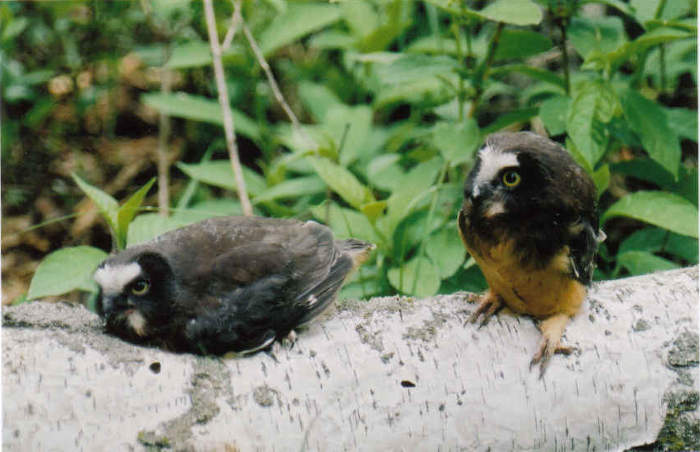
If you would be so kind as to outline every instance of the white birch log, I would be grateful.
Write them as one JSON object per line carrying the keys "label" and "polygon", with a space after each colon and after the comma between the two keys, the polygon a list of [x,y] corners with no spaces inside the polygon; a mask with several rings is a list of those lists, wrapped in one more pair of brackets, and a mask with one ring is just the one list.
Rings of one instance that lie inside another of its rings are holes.
{"label": "white birch log", "polygon": [[408,450],[621,450],[656,443],[650,448],[699,448],[698,387],[698,267],[602,283],[591,289],[583,310],[566,329],[565,341],[579,350],[573,356],[555,356],[542,380],[528,365],[541,337],[532,320],[503,312],[481,329],[463,323],[475,306],[465,302],[465,293],[421,299],[391,297],[345,303],[334,313],[301,332],[295,346],[248,357],[223,359],[171,353],[132,345],[103,334],[98,317],[81,307],[39,302],[4,308],[2,338],[3,360],[3,446],[5,451],[82,450],[272,450],[277,451]]}

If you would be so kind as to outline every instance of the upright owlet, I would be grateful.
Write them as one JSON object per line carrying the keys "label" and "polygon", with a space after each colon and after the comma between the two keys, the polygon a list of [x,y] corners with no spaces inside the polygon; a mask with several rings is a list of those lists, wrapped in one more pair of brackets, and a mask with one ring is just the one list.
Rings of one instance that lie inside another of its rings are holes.
{"label": "upright owlet", "polygon": [[298,326],[312,319],[329,306],[351,271],[365,261],[374,246],[358,240],[335,240],[328,228],[315,222],[253,217],[217,217],[166,233],[147,243],[129,248],[105,260],[96,270],[94,277],[100,288],[98,312],[105,320],[107,331],[129,341],[155,344],[172,350],[199,353],[251,352],[267,347],[276,339],[283,339]]}
{"label": "upright owlet", "polygon": [[482,315],[482,325],[504,305],[516,312],[530,315],[538,320],[543,339],[530,364],[540,363],[540,376],[544,372],[547,362],[555,352],[569,353],[571,349],[559,343],[569,319],[579,311],[592,277],[597,246],[605,237],[599,228],[596,207],[596,189],[591,178],[559,144],[531,132],[503,133],[488,135],[465,182],[463,204],[458,217],[459,232],[468,251],[480,267],[490,288],[479,298],[480,304],[469,320],[473,323]]}

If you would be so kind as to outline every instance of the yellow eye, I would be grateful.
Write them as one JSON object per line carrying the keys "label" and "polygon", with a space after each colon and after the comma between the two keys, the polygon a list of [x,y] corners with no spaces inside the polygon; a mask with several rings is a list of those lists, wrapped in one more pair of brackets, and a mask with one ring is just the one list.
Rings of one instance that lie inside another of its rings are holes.
{"label": "yellow eye", "polygon": [[149,281],[142,279],[135,282],[132,287],[131,290],[134,295],[143,295],[147,293],[150,287],[150,285]]}
{"label": "yellow eye", "polygon": [[513,170],[509,170],[504,173],[502,177],[502,182],[506,187],[511,188],[516,187],[521,181],[521,177],[517,171]]}

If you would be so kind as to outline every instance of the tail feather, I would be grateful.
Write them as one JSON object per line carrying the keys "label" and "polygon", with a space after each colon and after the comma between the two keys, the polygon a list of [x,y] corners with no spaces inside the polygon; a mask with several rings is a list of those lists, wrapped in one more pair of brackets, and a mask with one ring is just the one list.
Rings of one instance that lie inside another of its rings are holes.
{"label": "tail feather", "polygon": [[373,244],[355,239],[347,239],[334,241],[338,253],[326,277],[316,285],[303,293],[297,300],[306,305],[306,310],[300,323],[305,323],[323,312],[334,300],[343,283],[359,266],[367,260],[372,250],[377,247]]}

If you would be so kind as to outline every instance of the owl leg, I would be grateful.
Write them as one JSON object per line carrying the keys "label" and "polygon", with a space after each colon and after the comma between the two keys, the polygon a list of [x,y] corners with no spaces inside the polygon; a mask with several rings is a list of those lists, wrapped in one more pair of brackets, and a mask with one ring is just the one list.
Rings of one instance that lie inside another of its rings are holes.
{"label": "owl leg", "polygon": [[474,302],[478,301],[480,303],[476,310],[471,315],[467,321],[469,323],[476,323],[480,316],[482,317],[479,327],[486,325],[491,317],[503,308],[504,304],[502,298],[491,290],[479,296],[473,295],[471,296],[469,301]]}
{"label": "owl leg", "polygon": [[282,344],[289,348],[291,350],[296,344],[296,343],[298,336],[296,332],[292,329],[285,338],[282,339]]}
{"label": "owl leg", "polygon": [[559,353],[567,355],[571,354],[574,348],[569,346],[561,346],[560,341],[570,317],[566,314],[560,313],[552,316],[540,322],[539,327],[542,334],[542,338],[538,350],[530,362],[530,367],[538,363],[540,364],[540,378],[542,378],[550,359],[554,353]]}

